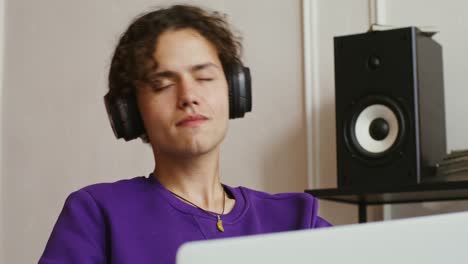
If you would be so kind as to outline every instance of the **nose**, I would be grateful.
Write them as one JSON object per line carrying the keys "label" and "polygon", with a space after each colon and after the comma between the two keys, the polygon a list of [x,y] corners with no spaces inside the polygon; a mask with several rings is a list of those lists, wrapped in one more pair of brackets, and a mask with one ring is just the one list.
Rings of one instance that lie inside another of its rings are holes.
{"label": "nose", "polygon": [[181,78],[179,85],[178,92],[178,107],[182,109],[185,108],[189,107],[193,107],[195,105],[199,106],[199,97],[196,89],[197,83],[189,78]]}

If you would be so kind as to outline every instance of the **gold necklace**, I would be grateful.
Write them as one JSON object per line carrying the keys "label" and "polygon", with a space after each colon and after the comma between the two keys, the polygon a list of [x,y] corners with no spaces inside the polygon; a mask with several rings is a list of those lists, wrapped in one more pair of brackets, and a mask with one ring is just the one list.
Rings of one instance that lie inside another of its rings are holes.
{"label": "gold necklace", "polygon": [[225,197],[226,195],[223,187],[223,208],[221,214],[215,214],[200,207],[186,199],[169,190],[168,191],[170,192],[174,195],[188,203],[201,210],[207,214],[211,215],[217,218],[217,222],[216,224],[217,228],[220,232],[224,232],[223,222],[222,221],[220,216],[224,214],[225,206]]}

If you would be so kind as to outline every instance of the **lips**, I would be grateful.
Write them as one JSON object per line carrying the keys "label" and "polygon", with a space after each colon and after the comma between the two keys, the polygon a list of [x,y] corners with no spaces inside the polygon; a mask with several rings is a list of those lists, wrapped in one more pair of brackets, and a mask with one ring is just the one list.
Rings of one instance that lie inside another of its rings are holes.
{"label": "lips", "polygon": [[195,126],[200,124],[207,120],[208,120],[208,118],[202,115],[198,115],[198,114],[196,115],[189,115],[183,118],[183,119],[176,123],[176,126]]}

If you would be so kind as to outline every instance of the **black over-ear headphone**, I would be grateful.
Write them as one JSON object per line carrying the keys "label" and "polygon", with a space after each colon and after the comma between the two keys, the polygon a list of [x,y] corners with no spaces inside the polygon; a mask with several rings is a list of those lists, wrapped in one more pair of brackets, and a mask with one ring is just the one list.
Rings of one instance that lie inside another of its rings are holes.
{"label": "black over-ear headphone", "polygon": [[[120,96],[116,96],[108,92],[104,97],[104,101],[107,112],[116,139],[123,138],[127,141],[135,139],[145,133],[145,129],[138,108],[135,93],[124,97]],[[225,73],[228,84],[229,94],[229,118],[231,119],[243,117],[246,112],[251,112],[252,108],[251,77],[249,68],[241,65],[234,65],[225,69]]]}

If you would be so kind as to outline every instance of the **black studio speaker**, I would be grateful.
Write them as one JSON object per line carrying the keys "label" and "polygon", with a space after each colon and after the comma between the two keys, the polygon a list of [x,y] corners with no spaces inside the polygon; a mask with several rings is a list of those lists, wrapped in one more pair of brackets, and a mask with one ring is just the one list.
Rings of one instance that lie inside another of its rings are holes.
{"label": "black studio speaker", "polygon": [[334,37],[335,66],[335,86],[338,187],[358,187],[367,188],[380,185],[408,185],[417,184],[434,176],[434,167],[446,154],[446,142],[442,52],[442,47],[428,35],[412,27],[382,31],[376,31],[360,34]]}

